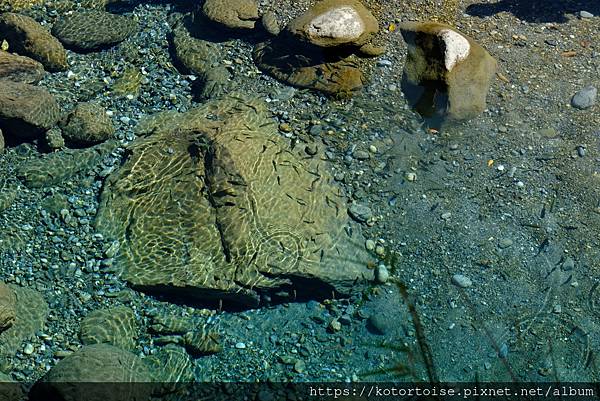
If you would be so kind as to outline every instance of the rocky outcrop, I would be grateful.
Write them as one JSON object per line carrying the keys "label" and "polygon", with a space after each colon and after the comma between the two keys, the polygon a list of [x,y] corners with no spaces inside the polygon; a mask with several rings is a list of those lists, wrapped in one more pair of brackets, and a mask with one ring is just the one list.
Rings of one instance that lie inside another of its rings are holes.
{"label": "rocky outcrop", "polygon": [[320,160],[316,158],[308,160],[279,136],[263,102],[245,99],[238,94],[184,113],[165,112],[140,123],[139,134],[144,137],[129,145],[123,166],[106,180],[96,221],[98,232],[121,243],[115,262],[122,271],[121,276],[136,288],[202,301],[219,300],[246,305],[257,305],[262,294],[281,299],[326,297],[332,293],[349,294],[356,284],[371,276],[366,268],[367,256],[343,228],[349,225],[344,198]]}
{"label": "rocky outcrop", "polygon": [[361,89],[365,81],[356,56],[367,57],[380,55],[384,50],[371,45],[370,40],[378,30],[378,22],[369,11],[357,0],[323,0],[295,19],[277,36],[264,42],[257,44],[253,54],[255,62],[260,69],[282,81],[295,86],[314,89],[339,97],[347,97]]}
{"label": "rocky outcrop", "polygon": [[62,129],[62,137],[71,144],[87,146],[96,144],[110,139],[114,136],[115,130],[112,122],[109,116],[107,116],[106,111],[103,107],[95,103],[79,103],[60,125]]}
{"label": "rocky outcrop", "polygon": [[17,167],[16,171],[16,175],[27,187],[31,188],[40,187],[57,184],[81,172],[93,168],[105,156],[109,154],[118,147],[118,141],[111,140],[87,149],[68,149],[48,154],[36,159],[26,161]]}
{"label": "rocky outcrop", "polygon": [[134,313],[129,307],[116,307],[112,308],[96,310],[90,313],[83,319],[80,329],[80,339],[84,345],[99,344],[108,344],[116,346],[122,349],[132,351],[135,346],[135,339],[137,336],[137,327]]}
{"label": "rocky outcrop", "polygon": [[20,82],[28,84],[35,84],[41,80],[46,73],[42,64],[28,57],[16,55],[0,50],[0,80],[7,80],[15,82]]}
{"label": "rocky outcrop", "polygon": [[401,33],[408,46],[408,53],[403,73],[402,88],[408,102],[424,117],[436,125],[446,120],[464,120],[472,118],[483,112],[486,106],[486,96],[493,76],[496,70],[496,62],[490,54],[472,39],[447,25],[433,22],[423,23],[408,22],[400,25]]}
{"label": "rocky outcrop", "polygon": [[203,17],[214,23],[222,26],[228,29],[237,30],[243,30],[254,29],[257,20],[259,20],[258,7],[254,0],[205,0],[201,9]]}
{"label": "rocky outcrop", "polygon": [[68,68],[66,52],[61,43],[36,21],[28,16],[12,13],[5,13],[0,15],[0,38],[4,38],[9,44],[9,48],[20,55],[29,57],[43,64],[45,69],[52,72],[59,71],[63,71]]}
{"label": "rocky outcrop", "polygon": [[[49,393],[53,396],[52,400],[63,401],[124,401],[149,400],[153,390],[153,375],[142,359],[129,352],[108,344],[95,344],[82,347],[76,352],[68,356],[55,365],[42,379],[35,384],[29,395],[31,400],[38,401],[47,400]],[[110,390],[106,389],[109,382]]]}
{"label": "rocky outcrop", "polygon": [[44,88],[30,85],[23,83],[0,80],[0,127],[3,131],[7,139],[21,140],[36,137],[56,124],[60,117],[60,110],[58,105],[53,96]]}
{"label": "rocky outcrop", "polygon": [[52,27],[52,34],[56,36],[64,45],[75,50],[86,51],[96,50],[111,46],[123,41],[133,33],[137,28],[137,23],[129,17],[97,10],[95,11],[78,11],[64,16]]}

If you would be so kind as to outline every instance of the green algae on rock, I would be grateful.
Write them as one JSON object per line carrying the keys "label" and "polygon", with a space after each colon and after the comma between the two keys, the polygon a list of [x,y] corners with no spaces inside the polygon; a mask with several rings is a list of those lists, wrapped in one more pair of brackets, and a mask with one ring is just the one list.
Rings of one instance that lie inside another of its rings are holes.
{"label": "green algae on rock", "polygon": [[31,58],[42,63],[47,70],[53,72],[66,70],[68,67],[66,51],[60,42],[35,20],[28,16],[12,13],[5,13],[0,15],[0,39],[3,38],[8,42],[11,50],[20,54]]}
{"label": "green algae on rock", "polygon": [[105,156],[109,154],[117,148],[119,144],[117,140],[110,140],[95,146],[84,149],[66,149],[61,151],[48,154],[33,160],[27,160],[17,167],[16,172],[17,177],[29,188],[33,188],[57,184],[75,175],[80,172],[88,170],[92,168]]}
{"label": "green algae on rock", "polygon": [[84,102],[86,103],[78,103],[72,111],[61,124],[63,138],[69,142],[74,144],[87,146],[106,141],[114,136],[115,130],[111,119],[107,116],[106,111],[103,107],[96,103]]}
{"label": "green algae on rock", "polygon": [[348,295],[357,282],[372,276],[367,270],[364,250],[356,245],[343,228],[349,225],[344,198],[320,159],[307,159],[279,136],[263,102],[232,96],[183,113],[167,112],[151,117],[139,127],[139,135],[152,134],[129,145],[123,166],[106,180],[96,221],[98,231],[121,242],[116,262],[124,279],[136,287],[200,301],[221,300],[247,305],[257,305],[261,294],[287,291],[291,297],[310,298],[329,296],[334,292]]}
{"label": "green algae on rock", "polygon": [[77,50],[88,51],[95,50],[114,45],[124,40],[132,34],[137,28],[137,23],[129,17],[97,10],[95,11],[77,11],[71,14],[66,15],[53,26],[52,30],[52,34],[58,38],[61,42],[67,46]]}
{"label": "green algae on rock", "polygon": [[91,312],[83,319],[80,329],[80,336],[81,340],[84,345],[99,344],[108,344],[113,345],[125,350],[133,350],[135,346],[135,339],[137,336],[137,329],[134,312],[129,307],[118,307],[96,310]]}

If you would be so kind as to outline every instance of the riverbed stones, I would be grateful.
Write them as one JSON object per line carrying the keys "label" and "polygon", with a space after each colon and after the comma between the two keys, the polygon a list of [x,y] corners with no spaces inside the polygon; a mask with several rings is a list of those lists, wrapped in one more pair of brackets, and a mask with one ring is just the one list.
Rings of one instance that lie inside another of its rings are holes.
{"label": "riverbed stones", "polygon": [[41,80],[46,73],[42,64],[28,57],[16,55],[2,50],[0,50],[0,80],[7,80],[15,82],[20,82],[28,84],[35,84]]}
{"label": "riverbed stones", "polygon": [[133,350],[135,346],[135,339],[137,336],[137,327],[134,313],[129,307],[117,307],[97,310],[90,313],[83,319],[80,329],[80,339],[84,345],[99,344],[108,344],[113,345],[125,350]]}
{"label": "riverbed stones", "polygon": [[78,103],[73,110],[61,124],[63,138],[72,144],[84,146],[88,146],[103,142],[113,137],[115,132],[113,124],[105,109],[97,103],[87,102],[83,103]]}
{"label": "riverbed stones", "polygon": [[[95,344],[85,346],[60,361],[34,385],[31,394],[33,400],[42,400],[47,399],[48,394],[53,394],[53,400],[68,401],[84,400],[89,401],[122,401],[149,400],[153,389],[153,376],[150,370],[141,358],[129,352],[108,344]],[[110,392],[105,385],[98,386],[89,383],[110,383]]]}
{"label": "riverbed stones", "polygon": [[317,3],[306,12],[295,19],[287,26],[286,31],[301,40],[320,47],[351,46],[359,47],[367,43],[378,30],[378,22],[368,9],[360,2],[356,0],[324,0]]}
{"label": "riverbed stones", "polygon": [[0,15],[0,38],[4,38],[8,42],[10,50],[20,55],[29,57],[41,63],[46,70],[53,72],[66,70],[68,67],[66,51],[60,42],[35,20],[27,16],[14,13],[5,13]]}
{"label": "riverbed stones", "polygon": [[344,206],[344,198],[320,160],[307,159],[277,134],[277,126],[271,119],[264,102],[236,94],[183,113],[165,112],[140,122],[138,134],[144,137],[135,141],[128,147],[123,166],[106,180],[95,225],[104,236],[121,242],[115,260],[122,277],[136,288],[204,301],[217,300],[245,305],[257,305],[262,293],[285,293],[301,297],[331,296],[331,291],[347,295],[357,283],[373,276],[366,268],[365,251],[343,230],[349,223]]}
{"label": "riverbed stones", "polygon": [[131,17],[114,14],[99,10],[92,11],[77,11],[62,17],[52,28],[52,32],[65,46],[81,51],[92,51],[112,46],[124,40],[132,34],[137,28],[137,24]]}
{"label": "riverbed stones", "polygon": [[0,281],[0,333],[12,326],[15,320],[16,316],[16,296],[12,288]]}
{"label": "riverbed stones", "polygon": [[259,16],[257,3],[253,0],[205,0],[202,9],[202,15],[212,22],[221,25],[227,29],[242,30],[254,29],[257,20],[259,20]]}
{"label": "riverbed stones", "polygon": [[60,109],[54,97],[44,88],[23,83],[3,80],[0,80],[0,128],[2,129],[7,140],[12,139],[19,140],[37,137],[41,133],[52,127],[60,119]]}
{"label": "riverbed stones", "polygon": [[467,36],[444,24],[433,22],[418,23],[414,22],[407,22],[400,25],[402,35],[408,46],[408,53],[402,77],[402,89],[409,104],[426,119],[431,119],[438,123],[442,120],[467,120],[479,115],[486,108],[486,98],[492,78],[496,70],[497,63],[484,48]]}

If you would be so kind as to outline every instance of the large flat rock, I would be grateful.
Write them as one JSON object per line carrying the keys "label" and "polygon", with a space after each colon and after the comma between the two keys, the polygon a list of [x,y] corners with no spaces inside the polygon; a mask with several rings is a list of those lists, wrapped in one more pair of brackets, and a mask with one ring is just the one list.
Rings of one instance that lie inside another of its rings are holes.
{"label": "large flat rock", "polygon": [[348,294],[357,282],[373,275],[366,268],[367,256],[360,240],[348,237],[349,225],[345,200],[320,159],[307,157],[278,135],[276,127],[262,102],[230,97],[224,100],[215,101],[183,114],[168,112],[157,115],[140,124],[140,134],[152,134],[134,142],[129,148],[123,166],[108,178],[104,188],[96,223],[99,231],[121,243],[116,258],[124,278],[136,287],[201,300],[222,300],[255,306],[263,294],[287,293],[285,300],[327,297],[335,293]]}

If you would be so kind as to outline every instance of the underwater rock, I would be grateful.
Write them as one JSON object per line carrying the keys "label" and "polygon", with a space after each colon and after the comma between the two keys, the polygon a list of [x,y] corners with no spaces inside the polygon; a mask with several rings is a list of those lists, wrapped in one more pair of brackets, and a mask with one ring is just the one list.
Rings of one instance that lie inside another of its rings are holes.
{"label": "underwater rock", "polygon": [[19,189],[17,185],[9,180],[4,176],[0,176],[0,212],[1,212],[9,208],[13,203],[17,196]]}
{"label": "underwater rock", "polygon": [[256,21],[259,19],[258,6],[254,0],[205,0],[201,10],[204,17],[213,22],[221,25],[226,28],[235,30],[254,29]]}
{"label": "underwater rock", "polygon": [[4,37],[9,44],[11,50],[23,56],[26,56],[42,63],[46,70],[53,72],[66,70],[68,66],[66,52],[62,44],[37,22],[33,19],[27,16],[13,13],[5,13],[0,15],[0,37]]}
{"label": "underwater rock", "polygon": [[[96,344],[85,346],[60,361],[35,384],[30,393],[30,399],[36,401],[48,400],[48,393],[53,395],[53,400],[60,401],[122,401],[149,400],[154,386],[150,384],[153,380],[153,375],[142,359],[129,352],[108,344]],[[107,390],[106,383],[110,383],[110,389]]]}
{"label": "underwater rock", "polygon": [[14,322],[9,328],[0,333],[0,357],[13,356],[23,341],[33,336],[35,332],[42,329],[46,320],[48,313],[48,305],[40,293],[34,290],[27,288],[10,285],[8,287],[14,292],[16,299],[16,313]]}
{"label": "underwater rock", "polygon": [[218,66],[199,73],[198,79],[193,83],[193,88],[196,99],[203,101],[218,97],[226,93],[229,89],[230,75],[229,71],[223,66]]}
{"label": "underwater rock", "polygon": [[360,2],[356,0],[324,0],[317,3],[306,12],[291,22],[286,29],[291,34],[301,40],[322,47],[331,47],[343,45],[360,47],[368,42],[374,34],[378,32],[378,22],[368,9]]}
{"label": "underwater rock", "polygon": [[4,331],[12,326],[15,320],[16,316],[16,296],[12,288],[0,281],[0,333]]}
{"label": "underwater rock", "polygon": [[15,381],[8,375],[4,373],[0,372],[0,386],[2,387],[2,391],[0,393],[0,401],[18,401],[26,399],[23,389],[21,386],[21,384]]}
{"label": "underwater rock", "polygon": [[106,141],[114,136],[115,130],[112,122],[109,116],[107,116],[106,111],[103,107],[95,103],[78,103],[73,110],[61,124],[63,138],[69,142],[74,144],[87,146]]}
{"label": "underwater rock", "polygon": [[155,381],[160,384],[156,390],[157,393],[171,393],[178,390],[177,383],[189,383],[195,380],[192,361],[189,355],[184,348],[173,344],[169,344],[163,347],[159,347],[157,352],[144,360],[147,364],[154,375]]}
{"label": "underwater rock", "polygon": [[52,127],[60,119],[60,109],[54,97],[44,88],[23,83],[0,80],[0,126],[6,135],[6,139],[27,139],[36,137],[42,132]]}
{"label": "underwater rock", "polygon": [[352,56],[341,58],[337,55],[328,55],[322,51],[309,48],[301,49],[294,49],[294,45],[284,38],[277,37],[256,45],[253,54],[254,60],[258,68],[281,81],[294,86],[317,90],[338,97],[348,97],[361,89],[366,80],[359,67],[357,60]]}
{"label": "underwater rock", "polygon": [[0,80],[7,80],[15,82],[20,82],[28,84],[35,84],[41,80],[46,73],[42,64],[28,57],[16,55],[0,50]]}
{"label": "underwater rock", "polygon": [[57,150],[61,149],[65,147],[65,141],[62,135],[62,130],[58,127],[54,127],[45,132],[45,143],[47,147],[51,150]]}
{"label": "underwater rock", "polygon": [[68,149],[48,154],[36,159],[26,161],[16,168],[16,175],[27,187],[32,188],[57,184],[71,177],[80,172],[88,170],[92,168],[105,156],[109,154],[117,148],[119,143],[115,140],[110,140],[103,143],[87,149]]}
{"label": "underwater rock", "polygon": [[497,66],[495,59],[482,47],[469,37],[444,24],[433,22],[420,23],[408,22],[400,25],[401,33],[408,46],[408,53],[402,77],[402,88],[407,100],[423,117],[431,119],[438,123],[444,120],[466,120],[479,115],[486,108],[486,98],[489,87]]}
{"label": "underwater rock", "polygon": [[261,19],[261,23],[264,30],[273,36],[277,36],[281,32],[281,28],[276,16],[272,11],[267,11],[262,15]]}
{"label": "underwater rock", "polygon": [[97,50],[102,48],[111,46],[123,41],[133,33],[137,28],[137,23],[132,19],[126,16],[114,14],[103,11],[79,11],[66,15],[53,26],[52,30],[52,34],[58,38],[63,44],[76,50],[85,51]]}
{"label": "underwater rock", "polygon": [[129,307],[118,307],[96,310],[90,313],[83,319],[80,329],[80,339],[84,345],[99,344],[108,344],[113,345],[125,350],[133,350],[135,346],[135,338],[137,335],[137,329],[134,312]]}
{"label": "underwater rock", "polygon": [[1,129],[0,130],[0,153],[2,153],[5,147],[5,141],[3,133]]}
{"label": "underwater rock", "polygon": [[583,88],[573,95],[571,101],[571,105],[576,108],[582,110],[587,109],[593,106],[596,102],[597,93],[598,91],[596,87],[590,85]]}
{"label": "underwater rock", "polygon": [[136,288],[199,301],[228,301],[245,306],[257,306],[261,294],[284,292],[302,298],[321,298],[333,293],[349,294],[358,282],[365,281],[373,275],[365,268],[368,258],[362,246],[358,246],[345,230],[349,223],[341,190],[335,186],[324,164],[317,158],[307,159],[278,135],[277,126],[271,119],[264,102],[233,96],[217,101],[213,101],[185,113],[167,112],[152,116],[138,125],[139,138],[129,145],[123,166],[108,177],[102,192],[95,228],[107,238],[118,240],[121,245],[115,259],[123,278]]}

